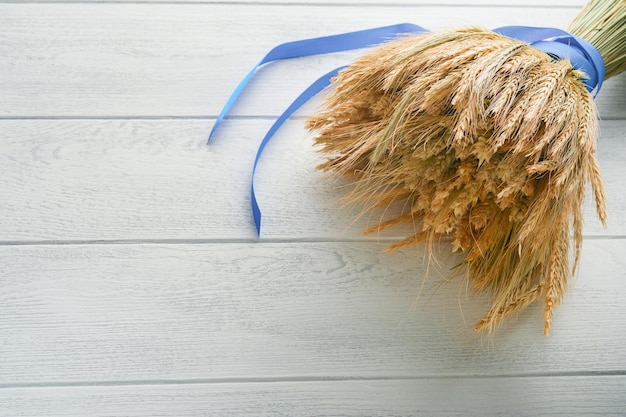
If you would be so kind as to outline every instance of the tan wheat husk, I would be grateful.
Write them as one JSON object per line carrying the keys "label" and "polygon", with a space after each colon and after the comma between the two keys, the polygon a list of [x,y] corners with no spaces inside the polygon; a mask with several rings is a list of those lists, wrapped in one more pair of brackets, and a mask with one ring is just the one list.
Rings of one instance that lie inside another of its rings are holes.
{"label": "tan wheat husk", "polygon": [[[422,242],[430,249],[443,237],[451,236],[453,250],[462,252],[473,290],[491,295],[492,307],[474,328],[493,331],[503,318],[542,298],[544,305],[544,333],[549,334],[554,310],[562,298],[569,277],[578,262],[582,241],[582,205],[586,183],[591,183],[599,218],[604,224],[606,215],[603,187],[596,158],[597,115],[594,102],[581,81],[586,76],[565,60],[557,60],[522,42],[479,28],[468,28],[410,37],[384,44],[356,61],[338,75],[324,109],[307,121],[308,128],[317,132],[316,142],[327,159],[320,169],[353,178],[354,186],[343,203],[362,204],[366,211],[402,200],[405,210],[365,232],[370,233],[404,223],[415,223],[415,233],[388,248],[395,249]],[[621,64],[611,69],[613,75]]]}

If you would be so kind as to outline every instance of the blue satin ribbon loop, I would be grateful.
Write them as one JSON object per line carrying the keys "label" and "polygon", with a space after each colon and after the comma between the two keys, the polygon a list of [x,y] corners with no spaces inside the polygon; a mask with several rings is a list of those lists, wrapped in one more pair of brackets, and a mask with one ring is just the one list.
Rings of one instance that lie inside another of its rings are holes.
{"label": "blue satin ribbon loop", "polygon": [[601,81],[598,80],[598,72],[588,59],[577,50],[559,42],[553,41],[540,41],[532,44],[532,46],[554,57],[569,59],[573,67],[584,72],[588,78],[581,80],[585,85],[588,91],[592,92],[594,88],[601,86]]}
{"label": "blue satin ribbon loop", "polygon": [[494,32],[523,41],[551,55],[563,59],[569,59],[573,67],[583,71],[588,77],[582,81],[590,93],[595,90],[596,96],[601,88],[605,74],[605,70],[604,63],[600,54],[594,46],[585,40],[560,29],[552,28],[517,26],[508,26],[494,29]]}
{"label": "blue satin ribbon loop", "polygon": [[[259,67],[273,61],[358,49],[379,44],[385,41],[397,38],[400,34],[421,33],[429,32],[422,27],[408,23],[401,24],[329,36],[285,43],[275,47],[246,75],[231,95],[217,118],[208,138],[208,143],[226,115]],[[583,80],[588,91],[598,93],[604,80],[605,70],[602,57],[595,47],[586,41],[560,29],[519,26],[508,26],[494,29],[494,32],[526,42],[550,55],[563,59],[569,59],[574,67],[584,72],[589,77]],[[257,232],[260,237],[260,231],[262,214],[259,208],[254,189],[254,176],[262,153],[269,141],[275,133],[292,114],[310,99],[331,83],[331,79],[344,67],[340,67],[322,76],[301,93],[278,118],[267,132],[258,148],[252,171],[251,198],[252,210]]]}

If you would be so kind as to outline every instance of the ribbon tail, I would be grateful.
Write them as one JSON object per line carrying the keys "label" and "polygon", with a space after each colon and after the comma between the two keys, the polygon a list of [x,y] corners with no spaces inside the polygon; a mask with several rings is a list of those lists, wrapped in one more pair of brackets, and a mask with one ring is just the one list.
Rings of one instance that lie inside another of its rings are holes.
{"label": "ribbon tail", "polygon": [[258,237],[260,237],[261,224],[262,214],[257,201],[254,188],[254,179],[257,166],[262,153],[271,138],[290,116],[310,99],[327,87],[331,82],[332,78],[336,76],[340,70],[347,67],[343,66],[331,71],[325,74],[314,82],[293,101],[285,111],[281,114],[268,131],[259,145],[253,166],[251,184],[251,199],[252,211]]}
{"label": "ribbon tail", "polygon": [[211,140],[220,124],[246,86],[249,81],[257,70],[262,64],[262,61],[254,67],[252,69],[243,79],[232,93],[224,107],[222,109],[213,126],[208,138],[207,145]]}

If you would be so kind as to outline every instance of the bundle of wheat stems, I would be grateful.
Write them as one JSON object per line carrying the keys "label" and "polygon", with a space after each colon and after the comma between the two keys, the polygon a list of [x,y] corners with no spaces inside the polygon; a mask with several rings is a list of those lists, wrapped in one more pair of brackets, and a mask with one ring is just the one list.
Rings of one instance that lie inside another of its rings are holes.
{"label": "bundle of wheat stems", "polygon": [[[307,121],[326,160],[321,169],[354,179],[344,202],[359,204],[367,211],[401,201],[405,210],[364,232],[371,233],[407,222],[415,225],[413,234],[387,248],[391,250],[422,242],[431,250],[442,237],[451,237],[453,250],[463,253],[463,265],[473,290],[491,295],[492,307],[474,328],[492,332],[503,318],[542,297],[544,306],[544,333],[549,334],[554,310],[562,298],[569,277],[578,263],[582,240],[583,219],[582,206],[586,184],[591,183],[598,215],[603,224],[606,218],[605,199],[596,155],[597,115],[592,97],[581,80],[587,75],[573,67],[567,59],[557,59],[521,41],[474,27],[403,38],[381,45],[338,74],[323,109]],[[604,58],[607,79],[626,69],[626,0],[591,0],[567,30],[593,44]]]}

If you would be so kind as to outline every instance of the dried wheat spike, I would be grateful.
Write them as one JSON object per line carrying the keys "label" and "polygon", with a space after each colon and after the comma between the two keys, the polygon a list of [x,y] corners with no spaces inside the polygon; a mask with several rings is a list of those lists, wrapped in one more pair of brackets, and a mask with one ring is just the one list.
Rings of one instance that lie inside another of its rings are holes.
{"label": "dried wheat spike", "polygon": [[[393,245],[394,249],[424,241],[430,249],[442,237],[451,236],[453,250],[462,252],[472,288],[490,294],[493,304],[487,314],[475,325],[475,329],[493,331],[503,318],[522,309],[537,299],[544,298],[544,333],[549,333],[554,309],[562,298],[571,269],[578,262],[582,239],[582,204],[586,183],[591,183],[601,221],[606,219],[603,188],[596,159],[597,113],[592,99],[580,80],[586,75],[574,69],[567,60],[556,60],[525,43],[477,27],[402,38],[378,47],[338,74],[323,109],[307,121],[307,127],[316,133],[316,142],[327,161],[319,167],[331,173],[354,177],[354,186],[344,199],[346,204],[358,203],[367,211],[402,200],[406,211],[367,231],[374,232],[402,223],[415,222],[415,234]],[[574,261],[570,257],[572,236],[574,244]]]}

